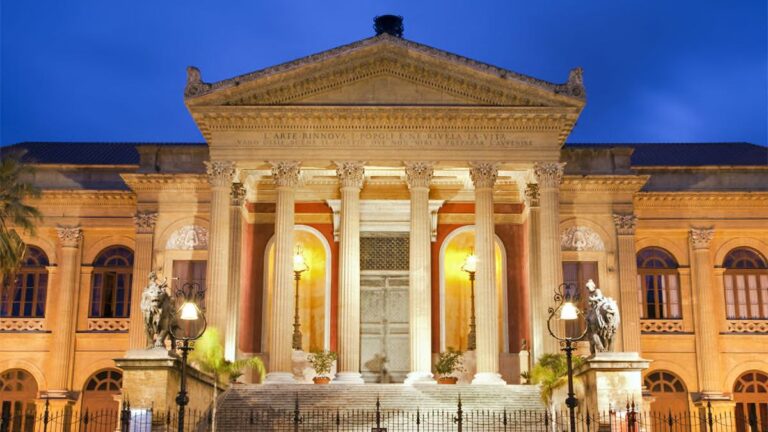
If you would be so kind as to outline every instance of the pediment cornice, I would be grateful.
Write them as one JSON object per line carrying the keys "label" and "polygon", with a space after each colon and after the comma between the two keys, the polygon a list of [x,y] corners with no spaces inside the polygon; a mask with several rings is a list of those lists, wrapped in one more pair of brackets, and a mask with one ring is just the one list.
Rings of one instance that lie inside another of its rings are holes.
{"label": "pediment cornice", "polygon": [[188,192],[209,191],[210,187],[206,174],[150,174],[132,173],[130,174],[120,174],[124,181],[135,193],[150,192]]}

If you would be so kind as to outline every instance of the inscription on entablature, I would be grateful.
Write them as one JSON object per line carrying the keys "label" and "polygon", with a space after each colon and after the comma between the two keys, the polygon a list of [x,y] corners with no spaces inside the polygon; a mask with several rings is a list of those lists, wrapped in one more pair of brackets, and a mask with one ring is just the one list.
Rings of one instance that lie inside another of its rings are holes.
{"label": "inscription on entablature", "polygon": [[383,146],[400,147],[465,147],[463,146],[498,148],[531,148],[534,144],[534,140],[499,132],[431,131],[264,131],[256,135],[250,134],[248,138],[241,138],[234,140],[238,146],[283,147],[297,147],[370,146],[379,147]]}

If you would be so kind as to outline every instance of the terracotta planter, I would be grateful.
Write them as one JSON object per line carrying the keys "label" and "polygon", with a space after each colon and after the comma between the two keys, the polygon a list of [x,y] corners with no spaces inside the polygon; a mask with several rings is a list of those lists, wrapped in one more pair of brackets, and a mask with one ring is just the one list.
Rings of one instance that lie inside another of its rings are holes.
{"label": "terracotta planter", "polygon": [[442,377],[438,377],[437,382],[437,384],[456,384],[458,380],[458,378],[457,377],[449,376],[444,376]]}
{"label": "terracotta planter", "polygon": [[313,378],[313,382],[316,384],[329,384],[331,380],[331,378],[326,376],[318,376]]}

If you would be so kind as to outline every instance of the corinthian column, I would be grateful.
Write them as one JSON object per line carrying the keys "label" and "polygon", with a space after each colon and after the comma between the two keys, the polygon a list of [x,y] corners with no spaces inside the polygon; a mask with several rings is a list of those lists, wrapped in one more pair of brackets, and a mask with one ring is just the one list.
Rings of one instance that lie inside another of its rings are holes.
{"label": "corinthian column", "polygon": [[499,351],[498,300],[496,291],[494,242],[495,236],[493,190],[498,174],[496,163],[478,162],[471,165],[470,173],[475,189],[475,227],[476,231],[475,246],[475,253],[477,257],[476,283],[475,287],[477,372],[472,382],[474,384],[505,384],[499,373]]}
{"label": "corinthian column", "polygon": [[226,331],[229,272],[230,240],[230,212],[229,208],[230,200],[229,196],[232,182],[235,172],[235,163],[227,161],[213,161],[205,163],[211,189],[209,246],[207,267],[206,302],[206,318],[210,327],[215,327],[222,331]]}
{"label": "corinthian column", "polygon": [[409,329],[410,351],[410,372],[405,382],[406,384],[421,383],[434,383],[431,372],[431,217],[429,207],[429,196],[430,182],[433,175],[433,164],[428,162],[405,163],[406,177],[410,192],[410,234],[409,265]]}
{"label": "corinthian column", "polygon": [[641,352],[640,337],[640,315],[639,304],[637,300],[637,275],[635,243],[634,237],[637,217],[631,214],[624,215],[614,214],[613,219],[617,230],[619,269],[621,320],[621,336],[622,344],[621,351],[628,352]]}
{"label": "corinthian column", "polygon": [[[562,269],[559,227],[559,186],[562,179],[564,163],[548,162],[544,163],[535,163],[534,172],[539,186],[540,202],[540,229],[539,266],[540,272],[539,279],[542,298],[551,300],[551,295],[562,282]],[[543,341],[543,351],[535,354],[539,356],[546,353],[559,353],[559,347],[557,341],[545,334]]]}
{"label": "corinthian column", "polygon": [[142,317],[141,305],[140,301],[143,289],[147,283],[147,278],[152,269],[153,241],[154,230],[158,214],[154,212],[137,212],[133,217],[136,233],[134,248],[134,261],[131,298],[129,331],[129,350],[145,349],[149,346]]}
{"label": "corinthian column", "polygon": [[544,352],[545,341],[550,338],[546,328],[548,297],[549,291],[542,288],[540,279],[541,275],[540,266],[541,255],[540,250],[540,201],[538,184],[528,184],[525,192],[526,196],[526,202],[529,208],[528,222],[529,226],[529,278],[531,325],[531,355],[534,361]]}
{"label": "corinthian column", "polygon": [[293,289],[292,255],[294,222],[295,191],[299,181],[300,162],[295,161],[272,162],[272,172],[277,192],[275,222],[274,284],[270,315],[272,319],[269,328],[268,348],[269,360],[269,372],[266,377],[265,383],[291,383],[295,382],[292,371],[292,320],[294,304]]}
{"label": "corinthian column", "polygon": [[364,163],[355,161],[337,162],[337,174],[340,182],[341,202],[339,252],[339,340],[338,371],[335,381],[339,383],[363,383],[360,371],[360,231],[360,208],[359,197],[364,179]]}
{"label": "corinthian column", "polygon": [[695,334],[696,347],[699,372],[699,389],[704,396],[722,395],[722,390],[720,381],[719,318],[715,313],[714,304],[716,300],[711,283],[712,277],[712,266],[710,260],[710,244],[714,234],[714,229],[708,228],[690,228],[690,243],[693,251],[692,272],[694,303],[697,307],[695,327],[697,330]]}
{"label": "corinthian column", "polygon": [[52,311],[51,327],[52,333],[50,355],[51,364],[49,370],[53,371],[49,385],[49,397],[67,398],[72,388],[72,382],[74,363],[74,356],[75,328],[77,317],[76,303],[79,296],[79,273],[80,247],[83,233],[80,227],[70,226],[59,226],[57,232],[61,248],[61,255],[58,288],[50,291],[55,294],[49,303],[53,306]]}
{"label": "corinthian column", "polygon": [[245,189],[241,183],[233,183],[231,187],[230,214],[230,268],[228,280],[228,290],[226,324],[224,345],[225,351],[225,359],[231,361],[235,360],[237,353],[238,327],[240,306],[241,272],[242,238],[242,215],[241,210],[245,195]]}

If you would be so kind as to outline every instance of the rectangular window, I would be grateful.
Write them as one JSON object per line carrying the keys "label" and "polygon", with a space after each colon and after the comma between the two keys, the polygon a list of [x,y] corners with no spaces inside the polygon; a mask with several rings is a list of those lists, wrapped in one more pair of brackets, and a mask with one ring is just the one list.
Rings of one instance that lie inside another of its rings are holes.
{"label": "rectangular window", "polygon": [[[586,291],[586,285],[589,279],[593,280],[595,284],[599,287],[597,262],[587,261],[570,262],[566,261],[563,264],[563,281],[569,288],[571,294],[579,294],[579,299],[577,305],[580,310],[586,310],[588,293]],[[580,335],[584,330],[586,325],[583,314],[575,321],[566,323],[566,334],[570,337],[575,337]]]}
{"label": "rectangular window", "polygon": [[640,311],[641,319],[679,319],[681,316],[680,297],[679,292],[678,279],[676,271],[652,269],[638,269],[638,284]]}
{"label": "rectangular window", "polygon": [[724,283],[726,310],[727,319],[768,319],[768,275],[762,275],[748,270],[732,271],[730,270],[724,274]]}

